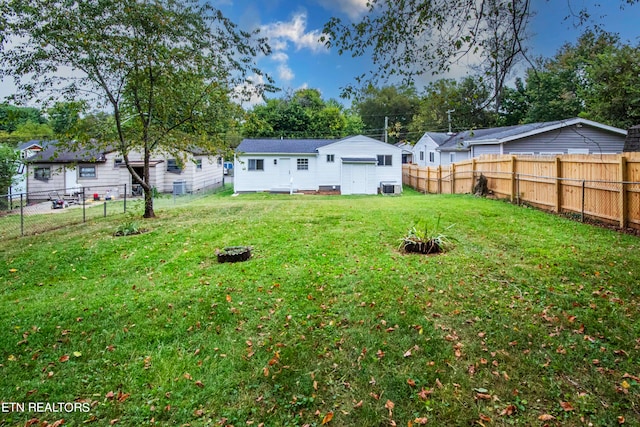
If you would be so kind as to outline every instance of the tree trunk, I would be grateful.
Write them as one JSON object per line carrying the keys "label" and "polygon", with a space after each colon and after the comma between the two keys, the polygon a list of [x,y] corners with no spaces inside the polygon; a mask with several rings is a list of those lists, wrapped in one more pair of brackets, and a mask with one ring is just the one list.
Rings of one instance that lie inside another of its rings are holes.
{"label": "tree trunk", "polygon": [[146,218],[154,218],[155,214],[153,206],[153,188],[150,183],[150,151],[148,148],[148,144],[145,144],[144,157],[144,177],[145,185],[143,186],[145,193],[145,209],[143,217]]}
{"label": "tree trunk", "polygon": [[155,216],[153,204],[153,188],[149,187],[151,188],[147,189],[145,187],[145,208],[143,217],[146,218],[154,218]]}

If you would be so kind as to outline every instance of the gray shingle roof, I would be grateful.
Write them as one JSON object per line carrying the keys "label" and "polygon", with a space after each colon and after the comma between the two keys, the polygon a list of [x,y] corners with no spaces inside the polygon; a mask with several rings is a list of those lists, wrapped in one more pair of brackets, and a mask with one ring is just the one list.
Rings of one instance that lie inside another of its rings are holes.
{"label": "gray shingle roof", "polygon": [[553,129],[569,120],[557,120],[559,121],[543,122],[503,127],[483,129],[471,130],[460,132],[453,135],[440,146],[441,151],[469,150],[470,143],[491,140],[497,141],[526,134],[530,132],[547,128]]}
{"label": "gray shingle roof", "polygon": [[84,150],[72,151],[58,146],[57,141],[51,141],[42,148],[44,149],[25,160],[30,163],[64,163],[87,162],[102,162],[106,161],[104,154],[114,150]]}
{"label": "gray shingle roof", "polygon": [[339,141],[335,139],[260,139],[244,139],[236,149],[237,152],[246,154],[257,153],[278,153],[315,154],[318,148]]}

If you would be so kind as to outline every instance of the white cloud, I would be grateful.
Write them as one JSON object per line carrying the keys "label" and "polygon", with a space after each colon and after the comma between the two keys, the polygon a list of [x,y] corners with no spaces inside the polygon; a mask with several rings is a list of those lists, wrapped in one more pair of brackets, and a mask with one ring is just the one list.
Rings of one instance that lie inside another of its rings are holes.
{"label": "white cloud", "polygon": [[287,65],[285,64],[281,64],[278,68],[278,75],[280,79],[286,82],[289,82],[293,80],[295,76],[292,69]]}
{"label": "white cloud", "polygon": [[290,42],[294,45],[296,50],[307,49],[315,53],[325,52],[329,51],[319,39],[322,35],[321,30],[312,30],[307,32],[307,16],[306,12],[300,12],[295,14],[289,22],[283,22],[281,21],[266,25],[261,27],[261,33],[269,38],[269,42],[275,53],[288,49]]}
{"label": "white cloud", "polygon": [[264,85],[266,81],[264,77],[260,75],[255,75],[247,78],[247,82],[237,86],[234,89],[231,98],[236,102],[245,108],[251,108],[256,105],[263,103],[264,100],[257,87]]}
{"label": "white cloud", "polygon": [[278,62],[285,63],[287,62],[289,57],[288,56],[286,53],[282,52],[277,52],[273,54],[272,53],[271,58],[272,60]]}
{"label": "white cloud", "polygon": [[368,11],[368,5],[367,7],[368,0],[317,0],[321,5],[330,11],[339,11],[345,14],[352,20],[357,20]]}

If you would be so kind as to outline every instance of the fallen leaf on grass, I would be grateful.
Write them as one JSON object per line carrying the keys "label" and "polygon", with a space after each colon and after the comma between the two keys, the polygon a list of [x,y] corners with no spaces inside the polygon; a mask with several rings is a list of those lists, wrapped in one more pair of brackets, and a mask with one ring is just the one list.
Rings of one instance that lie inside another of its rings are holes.
{"label": "fallen leaf on grass", "polygon": [[199,380],[195,382],[195,385],[200,388],[204,388],[204,384]]}
{"label": "fallen leaf on grass", "polygon": [[356,409],[362,407],[363,403],[363,400],[361,400],[354,405],[354,409]]}
{"label": "fallen leaf on grass", "polygon": [[68,361],[69,359],[69,355],[64,355],[59,358],[59,361],[63,363]]}
{"label": "fallen leaf on grass", "polygon": [[433,389],[426,390],[425,388],[422,388],[420,392],[418,393],[418,397],[423,400],[427,400],[432,393],[433,393]]}
{"label": "fallen leaf on grass", "polygon": [[490,394],[480,393],[476,393],[476,399],[485,400],[491,400],[491,396]]}
{"label": "fallen leaf on grass", "polygon": [[420,417],[422,418],[417,418],[413,420],[414,423],[419,425],[423,425],[427,424],[428,420],[428,418],[426,417]]}
{"label": "fallen leaf on grass", "polygon": [[328,412],[324,417],[321,424],[324,425],[329,423],[332,419],[334,414],[332,413],[334,412]]}
{"label": "fallen leaf on grass", "polygon": [[500,412],[501,417],[502,416],[510,416],[518,409],[514,406],[516,405],[509,405],[504,409]]}
{"label": "fallen leaf on grass", "polygon": [[130,397],[130,393],[123,393],[120,391],[119,391],[117,396],[117,400],[122,403]]}
{"label": "fallen leaf on grass", "polygon": [[63,419],[61,419],[56,421],[49,427],[58,427],[64,424],[65,422],[65,420]]}
{"label": "fallen leaf on grass", "polygon": [[416,384],[414,380],[410,378],[408,379],[407,380],[407,384],[412,387],[414,387]]}
{"label": "fallen leaf on grass", "polygon": [[575,409],[571,403],[569,402],[560,402],[560,405],[565,412],[567,412],[575,410]]}
{"label": "fallen leaf on grass", "polygon": [[627,373],[625,373],[622,378],[629,378],[635,380],[636,382],[640,382],[640,377],[634,376]]}
{"label": "fallen leaf on grass", "polygon": [[555,419],[556,418],[552,415],[548,414],[544,414],[542,415],[541,415],[537,418],[541,421],[550,421]]}
{"label": "fallen leaf on grass", "polygon": [[389,417],[392,417],[393,411],[395,405],[391,400],[387,400],[385,404],[385,408],[388,409],[389,413]]}

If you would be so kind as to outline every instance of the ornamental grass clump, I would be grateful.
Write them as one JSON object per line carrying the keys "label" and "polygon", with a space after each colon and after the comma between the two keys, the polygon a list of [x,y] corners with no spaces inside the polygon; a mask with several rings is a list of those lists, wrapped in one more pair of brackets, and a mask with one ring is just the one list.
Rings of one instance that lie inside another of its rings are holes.
{"label": "ornamental grass clump", "polygon": [[399,249],[405,252],[427,254],[436,254],[445,252],[453,248],[453,243],[455,239],[447,234],[446,232],[454,226],[454,223],[441,229],[440,222],[440,216],[438,216],[435,226],[431,227],[427,222],[419,222],[410,228],[405,236],[401,240]]}

